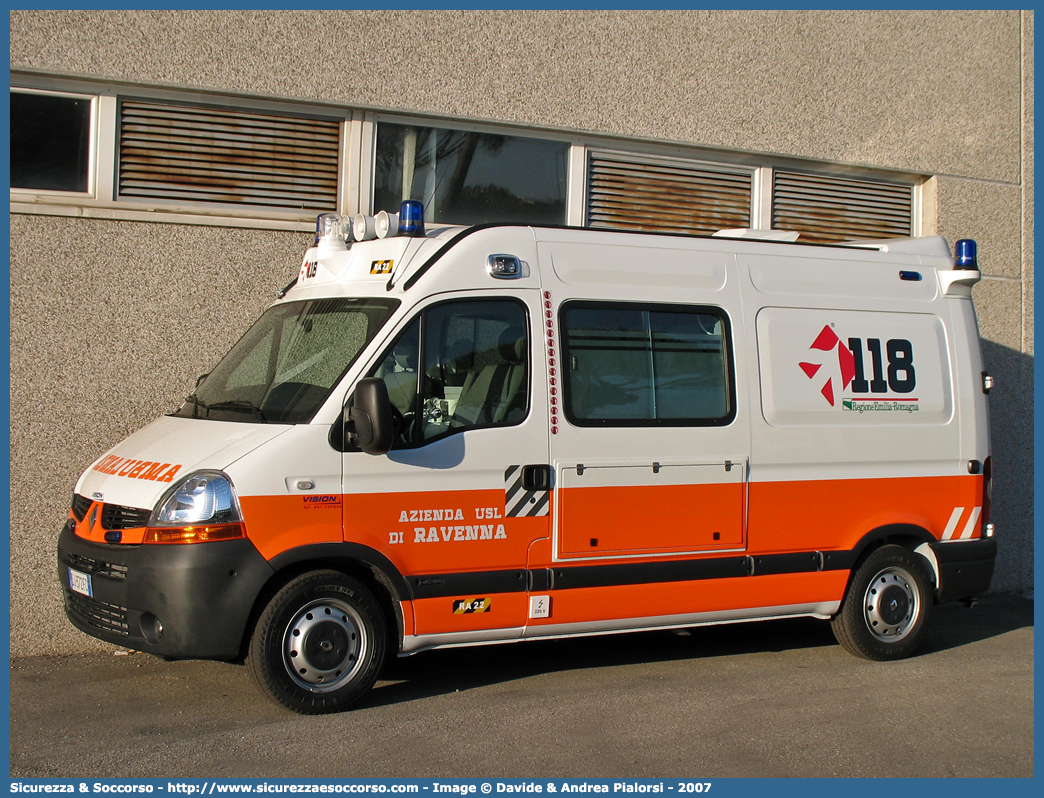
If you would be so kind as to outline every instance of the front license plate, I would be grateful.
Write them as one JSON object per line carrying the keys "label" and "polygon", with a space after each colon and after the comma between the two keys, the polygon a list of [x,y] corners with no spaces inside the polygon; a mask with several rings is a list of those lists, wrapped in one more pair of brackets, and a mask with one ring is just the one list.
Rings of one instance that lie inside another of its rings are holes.
{"label": "front license plate", "polygon": [[74,570],[70,568],[68,570],[70,590],[91,597],[93,596],[92,588],[91,575]]}

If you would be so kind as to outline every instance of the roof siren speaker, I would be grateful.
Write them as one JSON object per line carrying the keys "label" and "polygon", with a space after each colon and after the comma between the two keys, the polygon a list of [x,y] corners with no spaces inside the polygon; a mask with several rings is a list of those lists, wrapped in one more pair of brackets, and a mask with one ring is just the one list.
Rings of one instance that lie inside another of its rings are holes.
{"label": "roof siren speaker", "polygon": [[394,236],[398,233],[399,219],[399,214],[390,214],[386,211],[382,210],[376,215],[375,219],[376,233],[377,237],[382,239],[387,237]]}
{"label": "roof siren speaker", "polygon": [[358,214],[353,218],[352,229],[355,240],[362,241],[370,240],[376,237],[376,221],[374,217],[362,214]]}

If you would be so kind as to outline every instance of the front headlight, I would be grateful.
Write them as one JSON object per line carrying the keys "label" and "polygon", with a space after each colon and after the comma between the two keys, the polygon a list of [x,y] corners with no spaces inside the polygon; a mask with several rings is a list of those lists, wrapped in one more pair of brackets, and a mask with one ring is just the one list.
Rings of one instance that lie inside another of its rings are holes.
{"label": "front headlight", "polygon": [[200,471],[188,475],[164,494],[150,518],[145,543],[191,543],[245,537],[241,511],[233,485],[226,475],[215,471]]}

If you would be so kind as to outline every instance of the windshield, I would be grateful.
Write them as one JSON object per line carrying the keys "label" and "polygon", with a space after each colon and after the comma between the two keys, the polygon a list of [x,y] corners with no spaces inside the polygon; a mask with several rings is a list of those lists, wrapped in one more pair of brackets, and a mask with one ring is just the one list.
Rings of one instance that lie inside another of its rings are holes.
{"label": "windshield", "polygon": [[359,354],[400,303],[396,300],[339,298],[290,302],[273,306],[258,320],[187,399],[173,416],[257,423],[303,423],[309,421]]}

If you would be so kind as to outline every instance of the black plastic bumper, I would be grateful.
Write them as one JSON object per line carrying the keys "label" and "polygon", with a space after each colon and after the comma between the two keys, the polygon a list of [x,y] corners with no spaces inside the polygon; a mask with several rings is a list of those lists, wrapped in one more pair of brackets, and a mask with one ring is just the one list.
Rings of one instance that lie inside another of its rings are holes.
{"label": "black plastic bumper", "polygon": [[994,569],[997,546],[995,537],[975,540],[934,543],[930,544],[939,566],[939,582],[937,596],[938,602],[967,598],[986,592],[990,585]]}
{"label": "black plastic bumper", "polygon": [[[96,543],[78,538],[66,524],[61,533],[58,546],[58,575],[63,591],[67,616],[73,625],[85,633],[114,644],[166,658],[231,659],[238,657],[252,608],[264,584],[275,573],[253,544],[247,539],[180,545],[125,545]],[[91,597],[70,589],[70,569],[90,576]]]}

